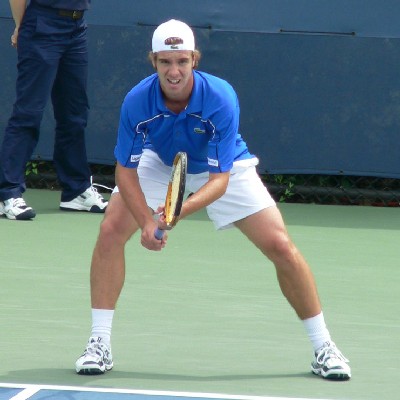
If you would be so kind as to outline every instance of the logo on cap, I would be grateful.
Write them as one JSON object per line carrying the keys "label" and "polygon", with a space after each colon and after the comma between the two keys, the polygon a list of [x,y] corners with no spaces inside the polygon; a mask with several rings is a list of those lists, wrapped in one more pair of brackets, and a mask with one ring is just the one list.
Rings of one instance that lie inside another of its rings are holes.
{"label": "logo on cap", "polygon": [[178,45],[181,44],[183,44],[183,39],[179,37],[170,37],[166,39],[165,38],[164,44],[168,46],[171,46],[171,49],[178,49]]}

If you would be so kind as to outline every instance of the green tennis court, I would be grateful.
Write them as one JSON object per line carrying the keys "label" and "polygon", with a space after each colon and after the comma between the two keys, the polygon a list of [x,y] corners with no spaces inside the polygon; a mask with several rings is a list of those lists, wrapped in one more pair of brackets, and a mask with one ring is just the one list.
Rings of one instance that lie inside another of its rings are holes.
{"label": "green tennis court", "polygon": [[127,247],[127,279],[115,316],[112,340],[115,369],[104,376],[78,376],[74,371],[75,360],[83,350],[90,332],[89,276],[90,258],[102,216],[83,213],[71,213],[58,211],[60,192],[28,189],[25,198],[39,213],[35,221],[19,222],[0,219],[1,266],[0,273],[0,347],[1,353],[0,382],[10,384],[62,385],[66,386],[222,394],[286,398],[370,400],[399,398],[398,383],[400,283],[399,257],[400,253],[400,213],[398,208],[355,207],[284,204],[280,206],[291,235],[312,266],[318,285],[326,319],[334,340],[351,362],[353,378],[346,382],[325,381],[311,374],[309,368],[312,350],[302,326],[280,292],[272,265],[235,230],[216,232],[204,213],[197,214],[179,224],[170,234],[167,248],[162,253],[151,253],[141,247],[138,238],[133,238]]}

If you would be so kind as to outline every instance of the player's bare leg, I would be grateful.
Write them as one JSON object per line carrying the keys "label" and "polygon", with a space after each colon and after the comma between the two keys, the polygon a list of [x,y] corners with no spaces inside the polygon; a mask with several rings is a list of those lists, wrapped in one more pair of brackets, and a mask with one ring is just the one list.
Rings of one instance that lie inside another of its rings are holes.
{"label": "player's bare leg", "polygon": [[100,227],[100,231],[92,257],[90,282],[91,284],[91,296],[92,308],[97,309],[105,309],[114,310],[123,286],[125,278],[125,261],[124,248],[126,243],[133,234],[139,227],[118,192],[112,195],[103,220]]}
{"label": "player's bare leg", "polygon": [[301,320],[315,316],[321,312],[321,307],[314,279],[311,271],[306,261],[289,237],[280,212],[277,207],[269,207],[240,221],[236,222],[236,226],[273,262],[276,268],[277,277],[282,291],[285,296]]}
{"label": "player's bare leg", "polygon": [[289,237],[281,215],[277,207],[269,207],[236,223],[239,229],[274,263],[281,290],[304,324],[314,349],[314,359],[310,366],[313,373],[327,379],[344,380],[350,379],[351,373],[347,358],[343,355],[332,340],[325,323],[313,275],[306,261]]}
{"label": "player's bare leg", "polygon": [[111,351],[111,330],[114,310],[125,280],[125,261],[124,252],[125,244],[136,230],[138,226],[119,193],[115,193],[111,197],[103,220],[100,227],[100,232],[93,253],[91,267],[91,276],[90,280],[91,286],[92,314],[92,331],[83,354],[76,360],[75,368],[77,373],[87,375],[102,374],[113,369],[113,359]]}

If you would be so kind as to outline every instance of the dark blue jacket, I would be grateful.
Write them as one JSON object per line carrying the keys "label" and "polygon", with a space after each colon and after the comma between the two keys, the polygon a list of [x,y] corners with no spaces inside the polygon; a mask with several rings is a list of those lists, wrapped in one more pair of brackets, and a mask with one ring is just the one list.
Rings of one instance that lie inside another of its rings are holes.
{"label": "dark blue jacket", "polygon": [[75,10],[86,10],[89,8],[91,0],[31,0],[33,1],[37,4],[42,6],[60,9]]}

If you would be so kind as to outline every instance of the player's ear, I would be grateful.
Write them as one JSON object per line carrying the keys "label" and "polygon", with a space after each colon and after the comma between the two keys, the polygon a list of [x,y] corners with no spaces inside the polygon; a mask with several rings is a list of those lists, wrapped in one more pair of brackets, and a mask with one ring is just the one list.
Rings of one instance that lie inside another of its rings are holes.
{"label": "player's ear", "polygon": [[157,58],[157,54],[150,51],[148,55],[148,59],[149,59],[154,69],[157,70],[156,62]]}
{"label": "player's ear", "polygon": [[196,66],[196,60],[195,56],[196,57],[194,52],[192,52],[192,68],[194,69]]}

